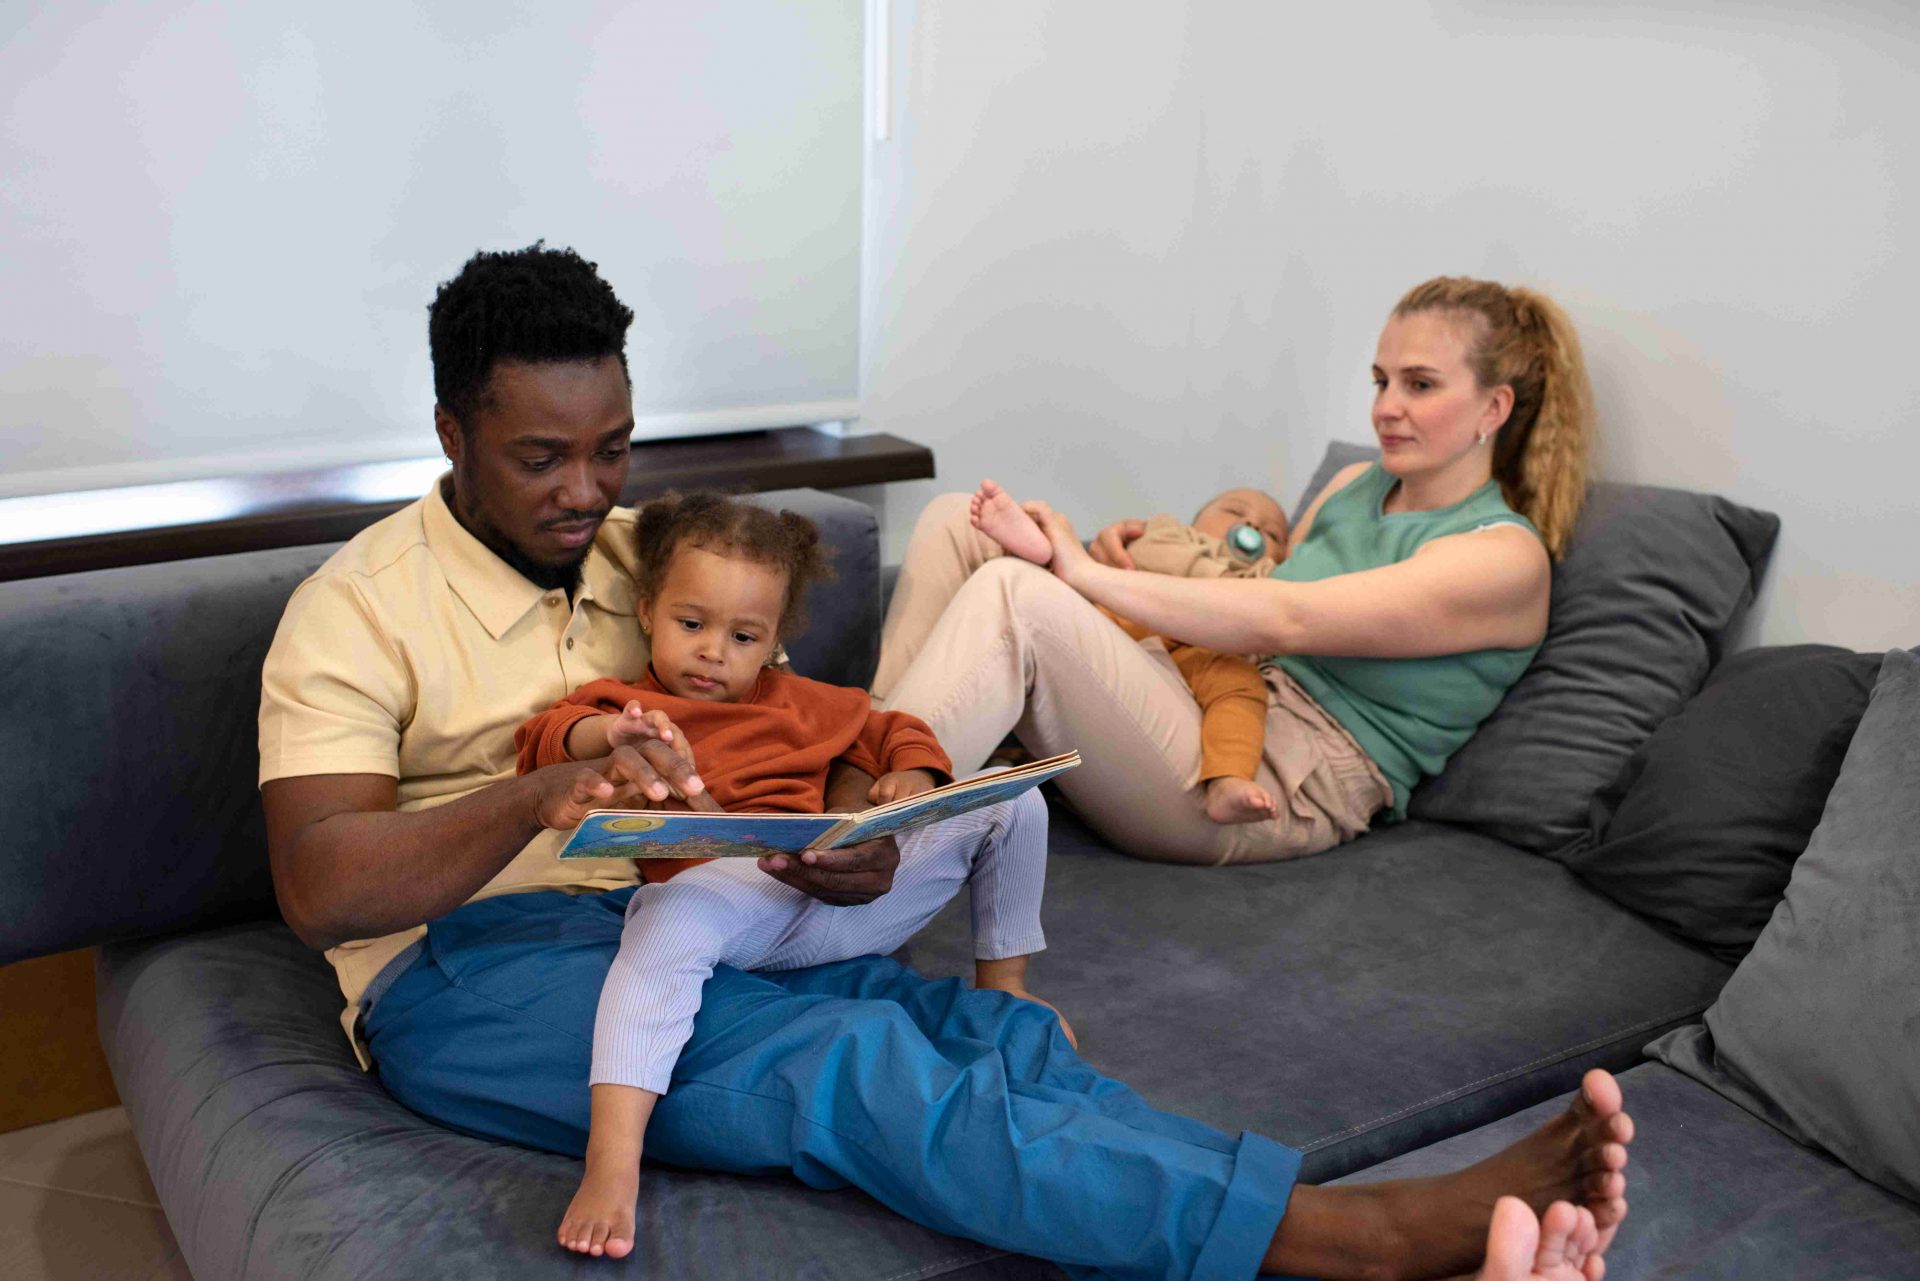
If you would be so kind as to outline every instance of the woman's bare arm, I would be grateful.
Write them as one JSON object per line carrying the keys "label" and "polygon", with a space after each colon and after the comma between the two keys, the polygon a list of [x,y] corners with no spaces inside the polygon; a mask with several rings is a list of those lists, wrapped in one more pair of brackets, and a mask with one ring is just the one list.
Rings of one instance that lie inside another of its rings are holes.
{"label": "woman's bare arm", "polygon": [[1089,599],[1158,633],[1228,653],[1407,658],[1442,655],[1486,648],[1525,648],[1545,635],[1551,564],[1538,540],[1519,526],[1503,526],[1433,540],[1405,562],[1309,583],[1274,580],[1194,580],[1133,572],[1097,564],[1081,549],[1065,519],[1040,503],[1029,507],[1054,544],[1053,572]]}

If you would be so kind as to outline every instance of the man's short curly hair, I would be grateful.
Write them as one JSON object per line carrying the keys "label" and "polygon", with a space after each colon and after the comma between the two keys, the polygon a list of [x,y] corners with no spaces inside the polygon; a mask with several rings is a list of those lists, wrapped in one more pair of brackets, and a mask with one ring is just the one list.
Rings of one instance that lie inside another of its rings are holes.
{"label": "man's short curly hair", "polygon": [[597,272],[597,267],[570,249],[547,249],[542,240],[521,250],[475,253],[453,279],[441,284],[429,309],[429,336],[436,400],[467,431],[475,411],[484,407],[490,378],[496,363],[502,360],[534,363],[588,361],[615,356],[626,375],[625,334],[634,316]]}
{"label": "man's short curly hair", "polygon": [[635,534],[637,558],[636,585],[643,602],[656,598],[675,552],[682,546],[700,547],[718,554],[739,557],[785,572],[787,583],[782,613],[776,629],[782,642],[799,635],[805,626],[804,598],[811,585],[834,577],[830,561],[832,546],[823,542],[817,525],[805,516],[784,509],[778,512],[708,490],[684,494],[669,492],[638,507]]}

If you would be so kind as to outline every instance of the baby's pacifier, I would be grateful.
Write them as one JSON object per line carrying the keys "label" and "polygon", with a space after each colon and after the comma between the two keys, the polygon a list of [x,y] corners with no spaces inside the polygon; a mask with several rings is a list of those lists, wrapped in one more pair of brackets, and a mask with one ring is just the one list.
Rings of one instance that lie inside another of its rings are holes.
{"label": "baby's pacifier", "polygon": [[1241,561],[1253,562],[1266,553],[1266,539],[1259,529],[1248,523],[1242,522],[1234,525],[1229,531],[1225,541],[1232,554]]}

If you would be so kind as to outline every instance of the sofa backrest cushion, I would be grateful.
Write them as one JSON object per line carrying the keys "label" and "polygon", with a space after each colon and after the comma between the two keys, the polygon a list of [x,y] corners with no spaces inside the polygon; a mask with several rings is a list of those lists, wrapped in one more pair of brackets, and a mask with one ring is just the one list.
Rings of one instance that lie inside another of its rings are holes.
{"label": "sofa backrest cushion", "polygon": [[[262,662],[287,600],[296,586],[332,552],[333,546],[309,546],[0,583],[0,757],[8,771],[0,802],[0,963],[100,942],[276,914],[257,788],[257,723]],[[877,521],[865,505],[810,489],[756,495],[755,501],[792,508],[816,520],[835,549],[836,579],[809,593],[810,627],[789,649],[796,671],[836,683],[865,686],[878,653],[878,558]]]}
{"label": "sofa backrest cushion", "polygon": [[[1461,824],[1535,853],[1562,858],[1590,841],[1589,806],[1594,795],[1614,778],[1634,751],[1697,691],[1747,614],[1779,528],[1779,518],[1714,496],[1660,487],[1606,483],[1593,484],[1563,560],[1554,567],[1548,635],[1533,663],[1497,708],[1438,774],[1414,788],[1408,817]],[[1315,478],[1320,481],[1346,462],[1377,456],[1375,451],[1335,444]]]}
{"label": "sofa backrest cushion", "polygon": [[1820,821],[1770,922],[1706,1015],[1704,1023],[1669,1034],[1648,1051],[1802,1141],[1829,1151],[1858,1173],[1911,1200],[1920,1200],[1920,982],[1920,763],[1920,656],[1900,649],[1887,655]]}
{"label": "sofa backrest cushion", "polygon": [[1766,925],[1819,819],[1885,657],[1826,646],[1806,645],[1748,650],[1726,659],[1682,711],[1660,726],[1592,805],[1592,828],[1600,840],[1567,856],[1567,867],[1600,892],[1681,938],[1737,965]]}

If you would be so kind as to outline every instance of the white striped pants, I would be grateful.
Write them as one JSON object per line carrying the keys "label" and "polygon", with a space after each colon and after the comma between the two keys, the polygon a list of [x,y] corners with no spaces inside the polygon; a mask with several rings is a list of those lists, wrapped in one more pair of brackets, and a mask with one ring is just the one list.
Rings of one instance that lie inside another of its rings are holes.
{"label": "white striped pants", "polygon": [[718,963],[742,969],[785,970],[892,952],[920,930],[951,900],[963,884],[969,885],[975,957],[986,961],[1027,955],[1045,948],[1039,916],[1045,873],[1048,816],[1036,790],[1008,802],[992,805],[901,835],[900,859],[891,890],[867,905],[834,907],[768,877],[750,859],[722,859],[684,871],[666,883],[640,886],[629,902],[619,950],[602,989],[594,1031],[591,1083],[628,1085],[664,1094],[699,1007],[702,986]]}

